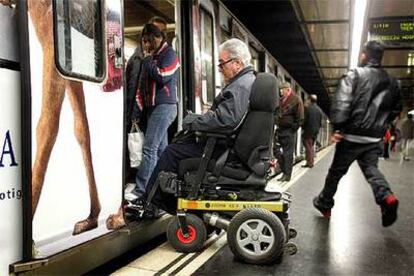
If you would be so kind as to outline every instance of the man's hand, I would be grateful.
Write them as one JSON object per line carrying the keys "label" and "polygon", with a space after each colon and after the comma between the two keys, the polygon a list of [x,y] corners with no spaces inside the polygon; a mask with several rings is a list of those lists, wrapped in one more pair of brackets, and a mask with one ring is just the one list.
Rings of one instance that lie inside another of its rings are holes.
{"label": "man's hand", "polygon": [[343,135],[337,132],[336,132],[332,134],[331,137],[331,141],[332,143],[336,143],[340,142],[343,138]]}
{"label": "man's hand", "polygon": [[131,121],[132,125],[137,124],[135,125],[139,125],[140,119],[138,118],[133,118]]}

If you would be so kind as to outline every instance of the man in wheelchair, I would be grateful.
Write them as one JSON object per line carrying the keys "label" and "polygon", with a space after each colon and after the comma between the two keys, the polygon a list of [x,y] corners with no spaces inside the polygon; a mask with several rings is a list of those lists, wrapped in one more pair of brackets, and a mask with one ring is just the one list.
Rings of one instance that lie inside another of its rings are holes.
{"label": "man in wheelchair", "polygon": [[[246,44],[237,39],[231,39],[221,44],[219,50],[219,67],[226,83],[221,93],[216,97],[210,110],[202,115],[190,114],[185,117],[183,123],[183,130],[165,150],[159,160],[147,185],[147,200],[171,214],[178,214],[168,227],[167,237],[173,247],[182,252],[194,252],[201,249],[206,239],[208,229],[226,229],[230,248],[236,256],[247,262],[258,264],[272,262],[282,257],[284,249],[288,248],[287,240],[295,235],[294,229],[289,229],[288,209],[290,200],[278,192],[265,191],[269,167],[271,143],[273,137],[274,115],[278,101],[278,92],[277,81],[274,75],[260,72],[256,77],[250,63],[251,56]],[[297,251],[294,245],[289,248],[291,255]],[[140,208],[141,202],[134,202]]]}
{"label": "man in wheelchair", "polygon": [[[202,115],[190,114],[185,117],[183,123],[183,131],[177,134],[176,139],[165,149],[154,170],[146,187],[147,195],[151,190],[160,172],[173,172],[178,174],[181,160],[187,160],[191,158],[200,158],[203,154],[206,143],[206,139],[200,139],[195,136],[195,132],[209,133],[210,132],[224,135],[231,134],[242,120],[248,109],[251,87],[256,77],[250,63],[251,57],[247,45],[239,39],[231,39],[221,44],[219,52],[219,69],[223,76],[226,85],[221,93],[216,97],[210,110],[206,113]],[[175,213],[176,199],[173,194],[165,194],[161,191],[156,191],[154,199],[154,202],[166,211]],[[220,156],[226,149],[227,144],[219,143],[214,151],[213,157]],[[131,203],[137,206],[143,205],[147,198],[139,198]]]}

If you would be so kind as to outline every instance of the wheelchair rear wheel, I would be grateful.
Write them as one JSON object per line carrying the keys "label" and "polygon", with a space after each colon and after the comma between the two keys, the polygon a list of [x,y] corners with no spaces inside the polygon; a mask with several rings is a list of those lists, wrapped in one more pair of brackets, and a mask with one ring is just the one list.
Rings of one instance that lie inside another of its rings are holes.
{"label": "wheelchair rear wheel", "polygon": [[201,250],[206,240],[207,234],[206,227],[204,223],[200,218],[193,214],[186,214],[186,220],[188,228],[188,236],[183,235],[182,230],[180,226],[178,218],[176,216],[169,224],[167,230],[167,236],[168,240],[174,249],[180,252],[187,253],[197,252],[197,251]]}
{"label": "wheelchair rear wheel", "polygon": [[245,262],[255,264],[266,264],[276,262],[282,258],[284,246],[286,242],[286,231],[281,221],[276,215],[269,211],[261,208],[247,208],[236,214],[231,221],[228,230],[227,237],[229,246],[234,255]]}

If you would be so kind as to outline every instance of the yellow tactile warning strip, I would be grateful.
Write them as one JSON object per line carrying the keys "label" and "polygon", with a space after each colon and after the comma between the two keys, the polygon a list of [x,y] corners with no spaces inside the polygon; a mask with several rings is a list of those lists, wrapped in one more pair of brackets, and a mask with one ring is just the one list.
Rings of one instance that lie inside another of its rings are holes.
{"label": "yellow tactile warning strip", "polygon": [[[223,230],[219,235],[214,235],[210,237],[202,251],[195,253],[181,253],[177,252],[166,242],[121,269],[118,270],[111,275],[121,276],[138,275],[142,276],[157,275],[155,276],[174,275],[187,276],[193,273],[225,245],[227,244],[227,239],[226,234]],[[294,166],[291,181],[287,182],[280,182],[273,178],[268,184],[266,188],[272,190],[276,189],[282,192],[286,190],[297,182],[309,169],[300,167],[305,163],[303,161]],[[331,146],[319,151],[315,160],[315,164],[317,163],[331,151],[334,148]]]}
{"label": "yellow tactile warning strip", "polygon": [[[202,251],[195,253],[190,253],[186,254],[177,252],[172,248],[168,242],[163,243],[163,244],[119,270],[112,274],[117,276],[132,275],[189,275],[193,272],[218,251],[222,246],[226,244],[226,236],[223,230],[220,234],[214,235],[208,239],[204,248]],[[191,263],[191,266],[187,265]]]}

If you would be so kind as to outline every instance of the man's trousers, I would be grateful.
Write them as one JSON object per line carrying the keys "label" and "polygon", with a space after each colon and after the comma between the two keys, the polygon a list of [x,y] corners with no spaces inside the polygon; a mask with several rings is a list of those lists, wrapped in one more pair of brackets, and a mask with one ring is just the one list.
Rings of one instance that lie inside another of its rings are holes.
{"label": "man's trousers", "polygon": [[295,133],[290,130],[284,130],[275,134],[275,138],[273,147],[274,149],[274,155],[277,159],[281,169],[284,175],[290,177],[292,173],[293,164],[294,142],[294,137]]}
{"label": "man's trousers", "polygon": [[342,176],[346,174],[351,164],[356,160],[364,175],[371,187],[377,204],[380,204],[387,195],[391,193],[389,185],[385,178],[378,168],[378,158],[383,154],[383,146],[382,142],[365,144],[355,143],[343,140],[336,145],[335,154],[332,163],[325,181],[325,185],[320,195],[319,201],[322,208],[331,209],[334,205],[334,200],[333,198],[337,190],[338,184]]}

